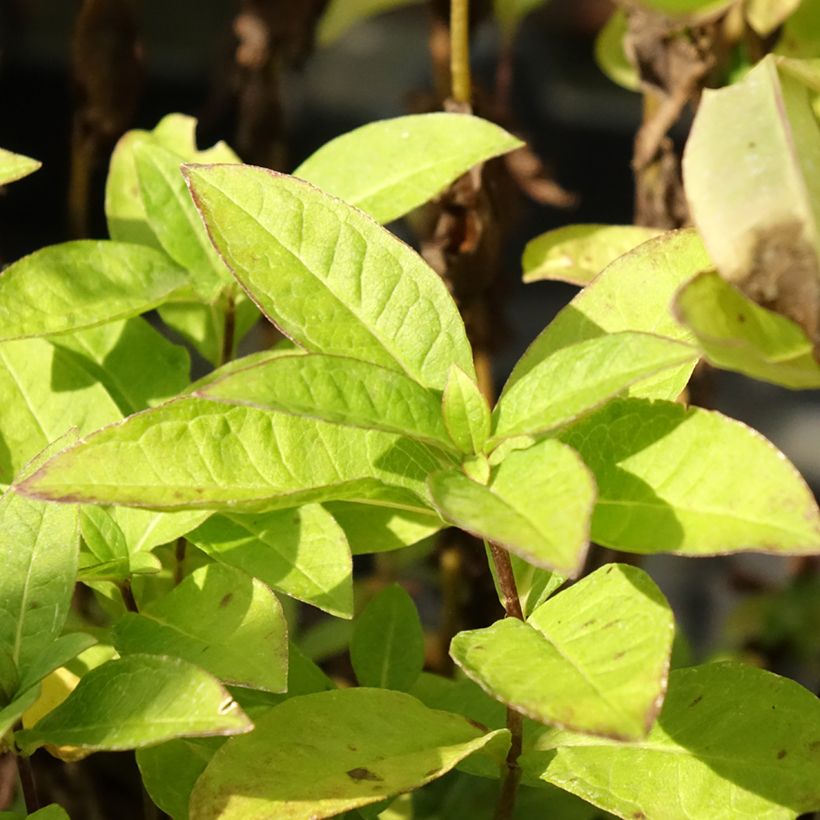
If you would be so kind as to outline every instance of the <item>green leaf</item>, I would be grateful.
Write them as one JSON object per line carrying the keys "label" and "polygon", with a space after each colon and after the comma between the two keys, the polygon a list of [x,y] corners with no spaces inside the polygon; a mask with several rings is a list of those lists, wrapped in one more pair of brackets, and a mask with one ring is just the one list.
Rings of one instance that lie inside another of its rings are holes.
{"label": "green leaf", "polygon": [[5,185],[23,178],[36,171],[41,167],[42,163],[36,160],[23,155],[14,153],[4,149],[0,148],[0,185]]}
{"label": "green leaf", "polygon": [[500,26],[503,36],[507,41],[512,40],[522,20],[535,9],[544,4],[545,0],[493,0],[493,7],[495,16]]}
{"label": "green leaf", "polygon": [[61,636],[55,639],[43,649],[40,655],[33,659],[20,683],[19,691],[24,692],[38,683],[47,676],[57,669],[67,664],[87,649],[97,643],[96,639],[90,635],[78,632],[73,632]]}
{"label": "green leaf", "polygon": [[625,744],[557,730],[545,733],[537,743],[540,750],[526,754],[520,760],[522,768],[622,818],[645,817],[719,817],[731,820],[754,817],[786,820],[820,808],[820,782],[816,776],[820,762],[820,703],[813,694],[792,681],[759,669],[735,664],[721,663],[672,671],[662,713],[647,739]]}
{"label": "green leaf", "polygon": [[17,743],[27,755],[44,744],[76,746],[89,751],[107,750],[112,751],[139,748],[177,737],[228,735],[251,731],[252,724],[218,681],[202,670],[183,660],[153,655],[133,655],[105,663],[86,674],[67,699],[37,722],[34,727],[15,734]]}
{"label": "green leaf", "polygon": [[424,445],[386,433],[339,426],[307,418],[187,397],[136,415],[101,430],[57,456],[21,485],[21,490],[36,497],[85,503],[134,505],[166,510],[198,508],[243,511],[289,507],[310,501],[355,498],[423,510],[426,476],[440,465]]}
{"label": "green leaf", "polygon": [[80,515],[80,529],[85,549],[81,549],[79,560],[79,571],[78,580],[110,580],[117,581],[127,578],[130,573],[130,564],[128,546],[124,534],[108,510],[104,508],[91,506],[83,506]]}
{"label": "green leaf", "polygon": [[[613,262],[588,286],[575,297],[534,341],[516,365],[504,388],[505,394],[518,381],[552,353],[573,344],[605,335],[625,331],[645,332],[688,343],[692,341],[691,333],[673,318],[670,306],[677,290],[697,273],[712,266],[698,235],[690,230],[669,232],[646,242]],[[695,364],[694,360],[668,373],[664,372],[629,388],[630,395],[675,399],[687,382]]]}
{"label": "green leaf", "polygon": [[344,533],[329,512],[316,504],[307,504],[298,508],[258,514],[214,515],[186,537],[215,561],[240,569],[277,590],[318,607],[336,616],[350,618],[353,612],[352,559]]}
{"label": "green leaf", "polygon": [[786,21],[783,27],[781,35],[774,50],[778,54],[796,58],[816,58],[820,52],[820,16],[811,2],[802,2],[795,11]]}
{"label": "green leaf", "polygon": [[186,273],[153,249],[137,245],[107,241],[82,240],[45,247],[9,266],[0,277],[0,341],[64,333],[144,313],[164,302],[177,290],[185,286],[188,280]]}
{"label": "green leaf", "polygon": [[166,252],[183,268],[191,273],[193,289],[204,302],[213,302],[222,287],[233,284],[233,280],[211,244],[189,193],[180,169],[183,162],[187,159],[157,144],[143,142],[135,145],[134,154],[142,200],[150,227]]}
{"label": "green leaf", "polygon": [[353,555],[388,551],[410,546],[433,535],[446,525],[433,511],[417,512],[344,501],[333,501],[323,505],[334,517],[343,530]]}
{"label": "green leaf", "polygon": [[715,15],[734,2],[734,0],[641,0],[641,5],[671,16],[693,17],[693,21]]}
{"label": "green leaf", "polygon": [[456,469],[435,473],[430,477],[429,486],[434,502],[444,519],[477,536],[497,543],[536,566],[552,569],[573,578],[582,568],[588,544],[589,518],[594,503],[595,487],[591,476],[575,452],[553,440],[546,440],[526,449],[511,452],[494,471],[488,487],[477,483]]}
{"label": "green leaf", "polygon": [[767,37],[786,21],[801,4],[801,0],[746,0],[744,7],[745,18],[753,30],[762,37]]}
{"label": "green leaf", "polygon": [[427,387],[443,389],[451,363],[456,363],[471,377],[474,373],[471,351],[461,318],[441,279],[416,253],[359,211],[297,179],[262,169],[243,166],[186,166],[186,172],[194,198],[218,250],[263,312],[297,343],[309,351],[350,356],[402,372]]}
{"label": "green leaf", "polygon": [[755,378],[792,388],[820,388],[820,365],[813,355],[811,341],[801,327],[779,314],[760,307],[715,273],[709,272],[697,276],[681,290],[676,299],[676,308],[679,319],[692,330],[710,363],[718,367],[743,373]]}
{"label": "green leaf", "polygon": [[[820,163],[820,138],[807,87],[789,72],[778,72],[776,58],[769,55],[735,85],[704,94],[687,145],[683,163],[684,179],[692,216],[721,275],[738,286],[753,300],[792,319],[804,328],[815,345],[820,345],[820,176],[815,172]],[[713,184],[717,174],[724,180],[720,185]]]}
{"label": "green leaf", "polygon": [[320,46],[326,46],[337,39],[355,24],[368,17],[403,6],[419,3],[422,0],[331,0],[319,22],[317,30],[317,41]]}
{"label": "green leaf", "polygon": [[424,666],[424,636],[419,616],[413,600],[399,584],[392,584],[381,591],[356,618],[350,646],[350,657],[359,685],[407,691],[411,688]]}
{"label": "green leaf", "polygon": [[713,412],[666,402],[631,399],[615,401],[568,429],[560,438],[578,451],[595,476],[598,486],[598,500],[592,520],[592,540],[610,547],[641,553],[669,552],[693,555],[716,555],[748,550],[778,554],[811,554],[820,551],[820,514],[811,492],[795,469],[772,444],[743,424]]}
{"label": "green leaf", "polygon": [[640,87],[640,77],[638,71],[629,59],[624,48],[624,39],[628,30],[628,20],[626,14],[622,9],[616,8],[598,34],[595,40],[594,50],[596,63],[606,76],[616,84],[630,91],[638,91]]}
{"label": "green leaf", "polygon": [[158,312],[164,323],[190,344],[212,365],[219,364],[223,355],[225,314],[219,302],[207,303],[196,301],[181,300],[160,306]]}
{"label": "green leaf", "polygon": [[429,113],[401,117],[371,123],[336,138],[322,147],[296,169],[294,175],[361,209],[383,224],[397,219],[441,193],[449,184],[478,164],[520,147],[523,143],[495,124],[471,115],[451,113]]}
{"label": "green leaf", "polygon": [[619,257],[660,234],[660,230],[636,226],[618,226],[594,224],[567,225],[547,232],[531,240],[526,245],[522,261],[524,282],[544,280],[559,280],[582,286],[586,285],[605,268]]}
{"label": "green leaf", "polygon": [[319,820],[417,788],[447,772],[468,755],[481,749],[504,754],[509,735],[505,730],[484,734],[460,716],[429,710],[407,694],[377,689],[352,688],[289,699],[258,720],[255,731],[246,738],[229,741],[218,751],[196,785],[190,803],[191,817],[235,820],[263,816],[292,820]]}
{"label": "green leaf", "polygon": [[211,513],[206,510],[186,510],[174,512],[162,512],[124,507],[114,507],[109,509],[110,514],[124,534],[130,555],[152,551],[155,547],[174,541],[199,526]]}
{"label": "green leaf", "polygon": [[137,613],[128,613],[115,624],[113,633],[114,645],[120,654],[165,654],[195,663],[226,683],[273,692],[285,691],[287,682],[287,628],[279,601],[266,585],[239,570],[222,564],[209,564],[195,570],[168,594],[152,602]]}
{"label": "green leaf", "polygon": [[29,668],[60,634],[70,606],[77,569],[79,543],[78,512],[76,507],[46,504],[20,496],[10,488],[0,499],[0,603],[0,651],[8,654],[15,666],[21,679],[25,679]]}
{"label": "green leaf", "polygon": [[38,698],[40,694],[40,686],[35,686],[23,692],[13,700],[6,706],[0,706],[0,741],[2,741],[7,733],[16,725],[23,715],[34,703]]}
{"label": "green leaf", "polygon": [[463,453],[470,454],[480,453],[490,433],[490,410],[475,381],[462,371],[457,365],[452,365],[442,398],[441,408],[444,423],[451,439]]}
{"label": "green leaf", "polygon": [[198,390],[193,394],[207,398],[283,411],[367,429],[378,429],[410,436],[452,449],[452,443],[443,422],[439,396],[401,373],[351,358],[318,354],[304,355],[298,352],[282,354],[245,369],[236,370]]}
{"label": "green leaf", "polygon": [[582,732],[627,740],[647,736],[663,701],[674,631],[674,619],[668,604],[650,577],[638,568],[619,564],[608,564],[538,607],[525,622],[509,617],[488,628],[459,633],[452,641],[450,652],[457,664],[489,694],[536,721],[572,728]]}
{"label": "green leaf", "polygon": [[596,408],[647,376],[691,362],[698,355],[690,346],[648,333],[622,332],[596,337],[558,349],[534,366],[502,395],[493,413],[493,436],[489,443],[490,448],[503,439],[523,435],[537,435],[566,424]]}

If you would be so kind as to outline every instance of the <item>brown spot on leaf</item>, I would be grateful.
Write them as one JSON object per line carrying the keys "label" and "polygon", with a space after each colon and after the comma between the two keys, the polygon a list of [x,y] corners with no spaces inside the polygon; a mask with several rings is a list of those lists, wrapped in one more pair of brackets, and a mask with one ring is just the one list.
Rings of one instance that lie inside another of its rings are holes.
{"label": "brown spot on leaf", "polygon": [[703,700],[703,695],[699,695],[690,703],[690,707],[697,705],[697,704]]}
{"label": "brown spot on leaf", "polygon": [[226,608],[231,601],[233,597],[233,593],[227,593],[221,598],[219,605],[220,608]]}
{"label": "brown spot on leaf", "polygon": [[626,650],[623,650],[618,652],[613,656],[613,660],[619,660],[626,654]]}
{"label": "brown spot on leaf", "polygon": [[383,781],[383,778],[366,768],[362,767],[358,767],[347,771],[346,774],[353,780],[358,782],[363,781],[371,781],[378,782]]}
{"label": "brown spot on leaf", "polygon": [[808,743],[808,749],[813,752],[820,751],[820,740],[815,740]]}
{"label": "brown spot on leaf", "polygon": [[429,777],[438,773],[439,769],[437,768],[433,768],[424,773],[423,777]]}
{"label": "brown spot on leaf", "polygon": [[643,812],[642,811],[638,811],[634,813],[633,812],[632,817],[636,820],[646,820],[647,815]]}
{"label": "brown spot on leaf", "polygon": [[787,754],[787,750],[780,750],[777,755],[777,760],[782,760]]}
{"label": "brown spot on leaf", "polygon": [[581,628],[586,628],[590,626],[596,622],[596,618],[592,618],[587,621],[583,624]]}

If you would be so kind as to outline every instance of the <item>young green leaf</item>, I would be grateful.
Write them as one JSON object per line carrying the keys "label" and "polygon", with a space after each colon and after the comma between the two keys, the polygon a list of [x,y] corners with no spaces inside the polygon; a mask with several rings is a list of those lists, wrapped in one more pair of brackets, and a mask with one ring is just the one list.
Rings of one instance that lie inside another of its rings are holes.
{"label": "young green leaf", "polygon": [[363,19],[396,8],[421,2],[421,0],[330,0],[317,28],[317,42],[322,46],[326,46],[336,40],[352,26]]}
{"label": "young green leaf", "polygon": [[656,335],[626,331],[596,337],[555,350],[531,369],[502,395],[493,413],[493,436],[489,443],[490,448],[504,439],[522,435],[537,435],[566,424],[600,406],[633,384],[655,373],[690,363],[697,355],[691,346]]}
{"label": "young green leaf", "polygon": [[802,328],[784,316],[760,307],[714,272],[699,274],[679,292],[675,304],[678,318],[692,330],[709,361],[715,366],[743,373],[757,379],[793,388],[820,388],[820,363],[814,358],[811,341]]}
{"label": "young green leaf", "polygon": [[117,524],[125,537],[130,555],[148,552],[161,545],[172,542],[194,529],[209,517],[211,511],[193,510],[186,510],[174,512],[158,512],[136,508],[122,507],[110,507],[108,512]]}
{"label": "young green leaf", "polygon": [[21,718],[24,713],[33,705],[40,695],[40,686],[35,685],[14,698],[8,705],[0,706],[0,741],[2,741],[7,733],[12,730]]}
{"label": "young green leaf", "polygon": [[630,91],[640,91],[640,77],[636,68],[630,60],[625,51],[624,40],[628,30],[628,20],[624,9],[616,8],[599,32],[595,40],[594,48],[595,60],[598,66],[607,77],[618,85]]}
{"label": "young green leaf", "polygon": [[[670,232],[644,243],[616,260],[570,302],[535,340],[516,365],[504,388],[505,393],[538,364],[556,351],[582,341],[621,331],[645,332],[688,343],[692,341],[691,333],[673,318],[670,306],[677,290],[697,273],[712,266],[702,243],[694,231]],[[675,399],[684,387],[696,362],[694,356],[691,362],[638,383],[629,389],[630,395]]]}
{"label": "young green leaf", "polygon": [[9,656],[21,679],[25,679],[29,669],[61,632],[69,609],[76,576],[79,544],[78,512],[76,507],[46,504],[26,498],[9,488],[0,500],[0,607],[0,651]]}
{"label": "young green leaf", "polygon": [[122,655],[141,653],[165,654],[195,663],[226,683],[273,692],[284,692],[287,681],[287,628],[279,601],[266,585],[235,568],[220,564],[209,564],[195,570],[168,594],[151,602],[137,613],[128,613],[115,624],[113,634],[115,648]]}
{"label": "young green leaf", "polygon": [[236,370],[193,393],[206,398],[273,409],[368,429],[378,429],[410,436],[452,449],[452,444],[443,420],[438,395],[401,373],[366,362],[345,357],[294,352],[281,355],[245,369]]}
{"label": "young green leaf", "polygon": [[124,534],[108,510],[101,507],[83,506],[80,515],[80,527],[83,543],[79,558],[79,580],[112,580],[117,581],[127,578],[130,573],[130,564],[128,546]]}
{"label": "young green leaf", "polygon": [[582,286],[586,285],[613,261],[648,240],[661,234],[660,230],[637,226],[618,226],[594,224],[579,224],[566,226],[546,232],[531,240],[526,245],[522,261],[524,282],[544,280],[559,280]]}
{"label": "young green leaf", "polygon": [[424,663],[424,635],[416,607],[412,599],[400,585],[394,584],[382,590],[356,618],[350,646],[350,657],[359,685],[408,691],[422,670]]}
{"label": "young green leaf", "polygon": [[[768,55],[739,82],[724,89],[704,93],[686,149],[683,164],[685,187],[693,218],[720,273],[743,290],[751,299],[797,322],[820,350],[820,178],[815,171],[820,164],[820,138],[807,87],[790,73],[778,71],[776,58]],[[726,178],[724,184],[714,184],[717,173]]]}
{"label": "young green leaf", "polygon": [[692,555],[715,555],[747,550],[780,554],[811,554],[820,552],[820,514],[811,492],[793,466],[767,440],[749,428],[718,413],[671,403],[629,399],[613,401],[600,411],[570,427],[560,438],[578,451],[595,476],[598,486],[598,500],[592,520],[592,540],[608,546],[638,553],[671,552]]}
{"label": "young green leaf", "polygon": [[489,435],[491,424],[490,410],[475,381],[462,371],[457,365],[452,365],[443,394],[441,409],[444,423],[451,439],[464,454],[480,453]]}
{"label": "young green leaf", "polygon": [[35,726],[15,734],[16,742],[27,755],[44,744],[77,746],[87,751],[113,751],[139,748],[177,737],[187,737],[236,734],[251,731],[253,725],[219,682],[206,672],[181,659],[152,655],[132,655],[103,664],[87,673],[66,700],[38,721]]}
{"label": "young green leaf", "polygon": [[266,513],[214,515],[186,537],[215,561],[240,569],[277,590],[318,607],[338,617],[351,618],[353,611],[352,561],[344,533],[331,514],[317,504],[307,504],[298,508]]}
{"label": "young green leaf", "polygon": [[820,701],[811,693],[794,682],[759,669],[728,662],[672,671],[668,691],[659,719],[646,739],[623,744],[555,729],[542,735],[536,749],[520,759],[523,769],[623,818],[644,817],[658,818],[669,817],[775,818],[788,820],[820,808],[820,782],[816,776],[820,762]]}
{"label": "young green leaf", "polygon": [[663,699],[674,632],[674,620],[668,604],[650,577],[638,568],[611,563],[539,606],[525,622],[510,618],[499,621],[489,628],[458,633],[452,641],[450,652],[457,664],[492,696],[537,721],[571,728],[582,732],[627,740],[644,737],[652,726]]}
{"label": "young green leaf", "polygon": [[285,334],[309,351],[349,356],[402,372],[427,387],[443,390],[452,362],[473,376],[472,354],[459,312],[440,278],[411,249],[359,211],[297,179],[256,167],[226,166],[186,166],[186,172],[192,192],[213,241],[239,281],[265,313]]}
{"label": "young green leaf", "polygon": [[23,178],[36,171],[41,167],[42,163],[36,160],[23,155],[14,153],[4,149],[0,148],[0,185],[5,185]]}
{"label": "young green leaf", "polygon": [[458,762],[482,748],[503,756],[509,736],[505,729],[485,734],[459,716],[428,709],[407,694],[377,689],[352,688],[289,699],[258,720],[255,731],[245,738],[229,741],[216,754],[195,786],[190,803],[191,816],[203,820],[245,820],[250,817],[267,816],[291,820],[320,820],[419,787],[451,770]]}
{"label": "young green leaf", "polygon": [[336,138],[322,147],[296,169],[294,175],[361,209],[383,224],[397,219],[436,196],[451,183],[475,165],[520,147],[523,143],[493,123],[470,115],[453,113],[430,113],[402,117],[371,123]]}
{"label": "young green leaf", "polygon": [[46,463],[36,474],[21,484],[21,492],[42,498],[88,503],[133,505],[165,510],[197,508],[243,511],[290,507],[309,501],[352,498],[423,510],[427,475],[441,464],[422,444],[379,431],[366,431],[301,417],[187,397],[139,414],[99,431]]}
{"label": "young green leaf", "polygon": [[108,241],[82,240],[46,247],[27,256],[7,268],[0,276],[0,341],[12,339],[65,333],[144,313],[159,305],[189,282],[186,273],[153,249],[137,245]]}
{"label": "young green leaf", "polygon": [[480,537],[496,542],[536,566],[552,569],[573,578],[582,567],[588,544],[589,518],[594,504],[595,486],[592,477],[575,452],[553,440],[546,440],[527,449],[510,452],[495,470],[488,487],[475,482],[456,469],[435,473],[429,479],[430,492],[439,511],[446,520]]}
{"label": "young green leaf", "polygon": [[39,655],[31,661],[25,674],[20,680],[19,691],[24,692],[38,683],[57,669],[65,665],[74,659],[88,648],[95,645],[97,641],[93,636],[78,632],[73,632],[58,637],[45,647]]}

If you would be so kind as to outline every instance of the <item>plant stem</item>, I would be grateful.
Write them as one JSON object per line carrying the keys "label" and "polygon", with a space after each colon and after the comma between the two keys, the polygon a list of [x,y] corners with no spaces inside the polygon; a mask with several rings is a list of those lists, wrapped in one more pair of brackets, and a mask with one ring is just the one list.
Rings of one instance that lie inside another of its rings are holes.
{"label": "plant stem", "polygon": [[[521,773],[517,762],[522,750],[523,734],[523,720],[522,715],[510,707],[507,707],[507,727],[511,734],[511,744],[506,760],[506,769],[496,810],[494,820],[512,820]],[[525,620],[519,597],[509,553],[498,545],[490,541],[488,545],[495,565],[499,586],[503,595],[506,617]]]}
{"label": "plant stem", "polygon": [[235,322],[236,316],[234,294],[230,293],[227,297],[225,309],[223,343],[219,364],[222,365],[232,360],[233,356],[235,329]]}
{"label": "plant stem", "polygon": [[177,539],[175,550],[174,585],[178,585],[183,580],[184,574],[184,568],[186,556],[187,542],[186,537],[182,536]]}
{"label": "plant stem", "polygon": [[125,579],[118,585],[126,611],[138,613],[138,607],[132,591],[131,583],[130,579]]}
{"label": "plant stem", "polygon": [[41,807],[31,762],[28,757],[18,754],[16,758],[18,773],[27,813],[31,814],[39,810]]}
{"label": "plant stem", "polygon": [[472,97],[472,86],[469,55],[469,0],[451,0],[450,23],[451,52],[450,56],[451,78],[451,90],[452,98],[458,103],[470,105]]}

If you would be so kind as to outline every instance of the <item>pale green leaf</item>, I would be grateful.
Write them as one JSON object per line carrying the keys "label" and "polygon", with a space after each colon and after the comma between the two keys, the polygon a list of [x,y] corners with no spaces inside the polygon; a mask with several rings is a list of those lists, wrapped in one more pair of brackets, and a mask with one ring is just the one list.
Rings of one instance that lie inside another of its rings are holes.
{"label": "pale green leaf", "polygon": [[739,82],[723,89],[704,93],[684,155],[683,168],[686,192],[694,221],[721,275],[741,288],[753,300],[788,317],[803,327],[815,345],[820,345],[820,174],[820,138],[807,87],[789,72],[778,72],[776,57],[767,56]]}
{"label": "pale green leaf", "polygon": [[0,185],[5,185],[23,178],[36,171],[41,167],[42,163],[35,159],[0,148]]}
{"label": "pale green leaf", "polygon": [[422,0],[330,0],[319,22],[316,35],[318,44],[325,47],[336,40],[352,26],[364,19],[400,7],[419,3]]}
{"label": "pale green leaf", "polygon": [[[744,9],[746,19],[753,30],[762,37],[767,37],[777,28],[785,22],[788,18],[801,4],[802,0],[745,0]],[[804,4],[811,5],[810,0]]]}
{"label": "pale green leaf", "polygon": [[130,566],[128,546],[124,535],[108,509],[91,506],[83,506],[80,515],[80,527],[83,543],[79,558],[79,580],[122,580],[130,575]]}
{"label": "pale green leaf", "polygon": [[40,688],[38,684],[24,692],[13,700],[6,706],[0,706],[0,741],[2,741],[7,733],[16,725],[23,715],[34,703],[38,698],[40,694]]}
{"label": "pale green leaf", "polygon": [[101,430],[48,462],[40,471],[21,485],[23,492],[52,500],[142,506],[165,510],[198,508],[247,511],[287,507],[314,500],[347,499],[372,500],[414,509],[424,509],[426,475],[441,465],[422,444],[379,431],[366,431],[260,409],[185,398],[136,415]]}
{"label": "pale green leaf", "polygon": [[163,512],[125,507],[109,507],[109,512],[125,536],[129,554],[133,557],[137,553],[148,552],[161,545],[174,541],[200,525],[211,513],[206,510],[185,510],[174,512]]}
{"label": "pale green leaf", "polygon": [[568,429],[560,438],[578,451],[595,476],[599,495],[592,521],[592,540],[607,546],[638,553],[670,552],[693,555],[715,555],[747,550],[780,554],[810,554],[820,552],[820,514],[811,492],[795,469],[773,445],[751,429],[718,413],[667,402],[630,399],[617,400]]}
{"label": "pale green leaf", "polygon": [[653,581],[640,569],[626,565],[608,564],[539,606],[525,622],[509,617],[487,628],[457,634],[449,650],[456,663],[489,694],[539,722],[572,728],[578,731],[623,739],[637,739],[646,736],[659,710],[665,689],[675,625],[670,607]]}
{"label": "pale green leaf", "polygon": [[220,302],[206,303],[197,301],[181,300],[160,305],[158,312],[164,323],[190,344],[212,365],[220,364],[223,355],[225,324],[225,314]]}
{"label": "pale green leaf", "polygon": [[535,9],[544,4],[545,0],[493,0],[493,9],[505,39],[512,40],[522,20]]}
{"label": "pale green leaf", "polygon": [[[505,387],[505,393],[518,381],[552,353],[573,344],[604,335],[624,331],[646,332],[691,344],[692,334],[673,318],[670,307],[675,294],[680,287],[696,274],[712,266],[698,235],[690,230],[670,232],[644,243],[634,250],[618,258],[570,302],[535,340],[516,365]],[[685,385],[695,364],[695,360],[677,369],[652,377],[631,387],[630,394],[658,398],[676,398]]]}
{"label": "pale green leaf", "polygon": [[263,312],[291,338],[308,351],[350,356],[402,372],[429,388],[443,389],[451,363],[457,363],[469,376],[474,374],[471,351],[460,315],[442,280],[417,254],[361,212],[299,180],[259,168],[228,166],[187,166],[186,171],[195,200],[217,248]]}
{"label": "pale green leaf", "polygon": [[442,398],[441,409],[444,423],[451,439],[463,453],[470,454],[480,453],[490,433],[491,423],[490,409],[476,382],[461,370],[456,364],[451,367]]}
{"label": "pale green leaf", "polygon": [[307,504],[297,508],[257,514],[214,515],[186,537],[214,560],[240,569],[277,590],[318,607],[336,616],[350,618],[353,612],[352,560],[344,532],[330,513],[317,504]]}
{"label": "pale green leaf", "polygon": [[70,605],[76,576],[79,545],[78,512],[76,507],[46,504],[19,495],[11,488],[0,499],[0,649],[11,658],[21,679],[25,679],[29,668],[61,633]]}
{"label": "pale green leaf", "polygon": [[95,645],[97,641],[93,636],[79,632],[73,632],[61,636],[57,638],[44,648],[40,655],[33,659],[20,683],[19,691],[24,692],[57,669],[67,664],[90,647]]}
{"label": "pale green leaf", "polygon": [[535,751],[524,755],[520,762],[525,772],[539,775],[544,779],[622,818],[648,817],[660,820],[683,818],[792,820],[798,815],[820,809],[820,742],[820,700],[795,682],[756,668],[727,663],[673,670],[661,715],[646,740],[623,743],[557,730],[543,734]]}
{"label": "pale green leaf", "polygon": [[391,222],[431,199],[475,165],[520,147],[523,143],[495,124],[471,115],[441,112],[406,116],[367,124],[335,139],[323,146],[296,169],[294,175],[363,210],[381,223]]}
{"label": "pale green leaf", "polygon": [[354,688],[303,696],[287,700],[257,721],[256,730],[245,739],[229,741],[218,751],[194,788],[190,805],[191,815],[199,820],[252,820],[275,816],[279,820],[319,820],[417,788],[447,772],[468,755],[482,749],[503,755],[509,737],[506,730],[485,734],[459,716],[430,710],[406,694],[378,689]]}
{"label": "pale green leaf", "polygon": [[152,655],[134,655],[106,662],[87,673],[65,701],[43,717],[32,728],[16,733],[16,742],[27,755],[42,745],[73,746],[90,751],[104,750],[113,751],[140,748],[173,738],[235,734],[251,731],[253,725],[219,682],[206,672],[181,659]]}
{"label": "pale green leaf", "polygon": [[209,564],[195,570],[166,595],[141,608],[139,613],[128,613],[115,624],[113,634],[115,648],[122,655],[141,653],[171,655],[194,663],[229,684],[274,692],[284,691],[287,683],[287,628],[279,601],[266,585],[235,568],[221,564]]}
{"label": "pale green leaf", "polygon": [[697,358],[697,352],[688,345],[651,334],[626,331],[596,337],[558,349],[534,366],[502,395],[493,413],[493,436],[489,443],[490,448],[503,439],[523,435],[537,435],[566,424],[591,411],[646,377],[691,362]]}
{"label": "pale green leaf", "polygon": [[582,568],[588,544],[589,520],[595,497],[595,485],[589,472],[575,452],[553,440],[546,440],[526,449],[511,452],[494,471],[488,487],[473,481],[456,469],[433,474],[429,481],[432,497],[442,516],[451,523],[475,535],[497,543],[536,566],[552,569],[573,578]]}
{"label": "pale green leaf", "polygon": [[407,592],[397,584],[392,584],[381,591],[356,618],[350,645],[350,657],[359,685],[406,691],[410,689],[424,666],[424,635],[416,606]]}
{"label": "pale green leaf", "polygon": [[60,334],[144,313],[159,305],[188,282],[186,273],[153,249],[137,245],[107,241],[81,240],[46,247],[12,264],[0,276],[0,340]]}
{"label": "pale green leaf", "polygon": [[676,299],[676,309],[680,320],[692,330],[710,363],[718,367],[743,373],[755,378],[792,388],[820,388],[820,364],[813,355],[812,344],[801,327],[785,317],[760,307],[715,273],[705,273],[696,277],[681,290]]}
{"label": "pale green leaf", "polygon": [[559,280],[582,286],[586,285],[615,259],[660,234],[660,230],[636,226],[620,226],[593,224],[580,224],[566,226],[549,231],[529,241],[525,248],[522,261],[524,282],[544,280]]}
{"label": "pale green leaf", "polygon": [[343,530],[353,555],[388,551],[410,546],[433,535],[446,526],[434,511],[419,512],[343,501],[325,502],[324,507],[332,514]]}
{"label": "pale green leaf", "polygon": [[613,82],[630,91],[638,91],[640,87],[640,78],[639,73],[626,54],[624,46],[624,39],[628,30],[628,22],[626,14],[622,9],[616,8],[598,34],[595,40],[594,52],[597,65]]}
{"label": "pale green leaf", "polygon": [[286,352],[244,369],[234,369],[227,375],[195,391],[195,396],[272,409],[369,429],[378,429],[411,436],[453,449],[442,416],[439,396],[401,373],[362,361],[346,357]]}

